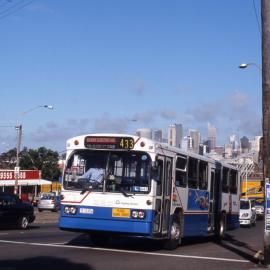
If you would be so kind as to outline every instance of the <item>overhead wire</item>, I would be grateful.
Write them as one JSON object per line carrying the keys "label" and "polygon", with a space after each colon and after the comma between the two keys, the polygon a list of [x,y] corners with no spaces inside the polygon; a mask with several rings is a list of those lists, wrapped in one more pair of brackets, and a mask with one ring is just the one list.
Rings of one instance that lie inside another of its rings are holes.
{"label": "overhead wire", "polygon": [[[0,7],[3,7],[7,5],[7,4],[12,2],[12,0],[0,0]],[[2,3],[1,4],[1,2],[2,2]]]}
{"label": "overhead wire", "polygon": [[260,34],[261,36],[262,34],[260,22],[258,17],[257,8],[256,10],[255,0],[253,0],[253,7],[255,14],[257,22],[258,27]]}
{"label": "overhead wire", "polygon": [[[23,2],[26,0],[19,0],[16,4],[16,2],[11,5],[9,5],[6,9],[0,10],[0,15],[7,13],[11,11],[19,5],[24,3]],[[12,3],[11,1],[10,3]]]}
{"label": "overhead wire", "polygon": [[26,2],[23,0],[20,1],[11,7],[1,12],[0,13],[0,20],[1,20],[17,12],[27,6],[31,4],[34,0],[26,1]]}

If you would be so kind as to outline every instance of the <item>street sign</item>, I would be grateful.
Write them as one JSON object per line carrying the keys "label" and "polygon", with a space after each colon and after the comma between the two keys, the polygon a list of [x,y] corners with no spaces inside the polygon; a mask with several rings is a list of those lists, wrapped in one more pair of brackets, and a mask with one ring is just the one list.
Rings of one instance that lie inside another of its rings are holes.
{"label": "street sign", "polygon": [[20,167],[15,167],[14,170],[15,174],[19,174],[20,172]]}
{"label": "street sign", "polygon": [[270,232],[270,184],[268,183],[266,183],[265,186],[265,208],[266,206],[265,213],[265,230],[268,232]]}

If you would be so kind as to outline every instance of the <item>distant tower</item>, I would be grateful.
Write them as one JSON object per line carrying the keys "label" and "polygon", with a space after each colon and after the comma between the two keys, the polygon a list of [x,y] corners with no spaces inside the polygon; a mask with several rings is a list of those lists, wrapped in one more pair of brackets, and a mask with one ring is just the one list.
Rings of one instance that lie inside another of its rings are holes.
{"label": "distant tower", "polygon": [[216,127],[212,125],[209,122],[208,124],[207,133],[208,139],[210,142],[210,150],[214,149],[216,146],[216,136],[217,130],[216,132]]}
{"label": "distant tower", "polygon": [[250,144],[249,139],[245,136],[243,136],[240,140],[241,147],[242,153],[246,153],[248,152],[250,148]]}
{"label": "distant tower", "polygon": [[161,129],[156,129],[155,131],[154,129],[153,135],[153,139],[158,142],[162,142],[163,140],[163,133]]}
{"label": "distant tower", "polygon": [[150,129],[144,128],[140,128],[142,129],[137,129],[136,134],[137,136],[146,138],[151,139],[152,139],[152,130]]}
{"label": "distant tower", "polygon": [[180,149],[181,145],[181,141],[182,139],[183,129],[182,124],[173,124],[168,126],[168,144],[172,146],[179,147]]}
{"label": "distant tower", "polygon": [[205,140],[204,139],[203,144],[205,147],[206,154],[207,153],[211,152],[210,151],[210,147],[211,143],[210,140]]}
{"label": "distant tower", "polygon": [[192,148],[192,138],[190,136],[187,136],[183,137],[183,138],[181,142],[181,147],[183,150],[190,151]]}
{"label": "distant tower", "polygon": [[195,153],[199,153],[199,146],[201,141],[201,137],[199,131],[198,131],[194,129],[190,129],[189,131],[189,135],[192,140],[192,149]]}
{"label": "distant tower", "polygon": [[231,135],[230,135],[229,139],[229,143],[230,143],[233,150],[233,152],[236,148],[237,150],[237,139],[235,134]]}

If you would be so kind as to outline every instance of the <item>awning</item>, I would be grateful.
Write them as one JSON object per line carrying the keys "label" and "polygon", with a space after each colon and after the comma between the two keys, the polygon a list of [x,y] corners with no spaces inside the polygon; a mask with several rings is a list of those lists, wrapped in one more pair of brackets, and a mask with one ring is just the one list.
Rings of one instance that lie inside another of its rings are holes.
{"label": "awning", "polygon": [[[41,179],[29,179],[25,180],[18,180],[18,186],[27,186],[44,185],[51,185],[52,183],[52,182],[47,180]],[[15,186],[15,180],[0,180],[0,187],[5,186]]]}

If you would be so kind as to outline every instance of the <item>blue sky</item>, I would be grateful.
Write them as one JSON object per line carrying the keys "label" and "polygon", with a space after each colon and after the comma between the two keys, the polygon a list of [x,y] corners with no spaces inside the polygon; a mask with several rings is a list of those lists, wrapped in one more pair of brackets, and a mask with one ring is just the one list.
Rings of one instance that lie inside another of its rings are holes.
{"label": "blue sky", "polygon": [[[76,135],[95,132],[122,132],[134,134],[137,128],[161,128],[166,131],[168,124],[182,123],[186,133],[189,128],[199,129],[204,139],[208,122],[216,126],[218,133],[217,143],[221,145],[227,142],[230,134],[246,135],[250,138],[261,134],[261,75],[259,70],[252,66],[245,70],[237,69],[238,65],[243,62],[253,62],[261,65],[261,42],[259,29],[252,0],[172,0],[168,1],[154,0],[72,0],[33,0],[0,0],[0,86],[1,92],[0,125],[14,125],[19,121],[23,126],[23,146],[34,148],[43,146],[59,151],[64,151],[66,139]],[[16,146],[16,133],[14,128],[0,127],[0,153]],[[41,108],[22,114],[29,109],[44,104],[53,105],[55,109],[51,111]],[[260,21],[260,0],[254,0],[255,5]],[[12,11],[12,6],[17,4],[18,10]],[[129,121],[136,118],[137,122]]]}

